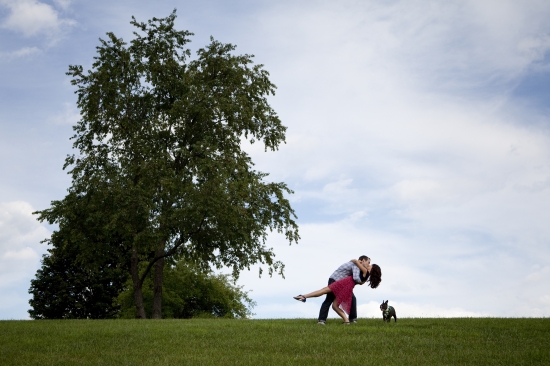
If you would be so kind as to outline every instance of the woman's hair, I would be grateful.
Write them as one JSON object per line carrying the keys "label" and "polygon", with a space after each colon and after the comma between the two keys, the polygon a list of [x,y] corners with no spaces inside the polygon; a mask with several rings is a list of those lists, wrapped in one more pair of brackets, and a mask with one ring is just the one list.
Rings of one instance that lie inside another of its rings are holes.
{"label": "woman's hair", "polygon": [[380,267],[376,264],[372,264],[372,267],[370,273],[369,280],[369,286],[374,289],[377,288],[381,281],[381,277],[382,275]]}

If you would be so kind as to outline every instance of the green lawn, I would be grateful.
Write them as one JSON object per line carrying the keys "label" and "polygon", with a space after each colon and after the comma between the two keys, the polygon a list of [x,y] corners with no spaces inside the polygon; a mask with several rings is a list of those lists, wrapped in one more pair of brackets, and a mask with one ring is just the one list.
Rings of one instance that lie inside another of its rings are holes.
{"label": "green lawn", "polygon": [[213,319],[173,320],[74,320],[52,321],[0,321],[0,365],[181,365],[186,364],[209,365],[263,365],[267,364],[338,365],[550,365],[550,318],[538,319],[461,318],[457,319],[399,319],[397,323],[383,323],[381,319],[359,319],[357,324],[349,326],[341,325],[341,321],[330,319],[326,326],[318,326],[315,320],[235,320]]}

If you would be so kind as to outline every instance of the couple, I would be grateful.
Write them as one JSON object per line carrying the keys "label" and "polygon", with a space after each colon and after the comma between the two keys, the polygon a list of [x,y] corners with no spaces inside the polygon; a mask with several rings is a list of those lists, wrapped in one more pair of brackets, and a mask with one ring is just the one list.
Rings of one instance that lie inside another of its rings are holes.
{"label": "couple", "polygon": [[356,299],[353,293],[353,289],[357,283],[361,285],[368,281],[371,288],[377,288],[381,280],[381,270],[379,266],[375,264],[370,265],[370,258],[364,255],[359,257],[359,261],[354,259],[341,265],[330,277],[328,282],[328,286],[308,294],[295,296],[294,299],[305,302],[307,298],[313,297],[317,297],[327,294],[326,298],[321,307],[318,320],[318,324],[325,324],[331,304],[333,308],[344,321],[344,324],[350,324],[350,318],[352,322],[356,322],[357,314],[356,303]]}

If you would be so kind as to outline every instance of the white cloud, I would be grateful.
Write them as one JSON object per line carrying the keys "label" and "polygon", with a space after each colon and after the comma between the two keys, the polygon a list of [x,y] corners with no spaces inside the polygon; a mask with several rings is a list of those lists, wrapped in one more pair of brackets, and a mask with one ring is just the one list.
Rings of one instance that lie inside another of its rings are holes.
{"label": "white cloud", "polygon": [[28,282],[34,275],[40,264],[40,257],[46,250],[46,245],[39,243],[44,239],[49,236],[48,230],[36,221],[36,217],[32,213],[34,210],[29,203],[20,201],[0,203],[0,288],[17,284],[28,288],[29,284]]}
{"label": "white cloud", "polygon": [[0,59],[9,60],[23,58],[27,58],[40,53],[41,51],[39,48],[35,47],[24,47],[22,48],[14,51],[8,52],[0,52]]}
{"label": "white cloud", "polygon": [[270,47],[263,59],[280,89],[273,102],[289,130],[288,144],[275,154],[264,154],[257,145],[250,150],[259,169],[272,172],[272,179],[288,181],[301,201],[314,199],[335,212],[350,214],[357,211],[390,213],[430,228],[469,230],[476,227],[492,235],[517,238],[533,228],[541,238],[549,231],[537,223],[549,218],[544,209],[550,201],[546,192],[519,192],[518,187],[549,187],[550,171],[550,138],[547,131],[534,128],[528,122],[536,118],[532,110],[522,109],[508,95],[518,78],[548,50],[547,35],[550,30],[543,14],[549,14],[550,8],[537,0],[525,7],[504,1],[494,13],[474,2],[400,2],[390,6],[378,2],[325,4],[319,7],[295,2],[291,7],[276,6],[259,19],[260,37]]}
{"label": "white cloud", "polygon": [[2,0],[1,4],[9,8],[11,12],[8,16],[2,23],[2,27],[22,34],[26,37],[41,35],[45,35],[50,36],[59,34],[63,30],[76,24],[74,20],[59,17],[59,13],[50,5],[34,0]]}
{"label": "white cloud", "polygon": [[398,197],[405,201],[420,201],[437,199],[442,195],[440,191],[441,189],[441,183],[434,180],[424,179],[418,180],[414,180],[406,179],[401,181],[394,186],[397,192]]}
{"label": "white cloud", "polygon": [[3,287],[0,297],[2,301],[0,303],[0,318],[3,320],[16,320],[31,319],[26,311],[29,307],[28,302],[29,295],[28,297],[27,291],[22,291],[18,289],[14,288],[7,288]]}
{"label": "white cloud", "polygon": [[32,248],[26,247],[26,248],[16,251],[12,251],[10,250],[5,253],[2,257],[2,259],[9,261],[21,261],[34,260],[38,259],[38,256],[36,252]]}
{"label": "white cloud", "polygon": [[63,111],[60,113],[52,117],[51,120],[53,123],[63,125],[74,125],[80,120],[81,116],[79,110],[75,107],[73,103],[64,102],[63,105]]}
{"label": "white cloud", "polygon": [[550,307],[550,295],[544,295],[539,298],[539,302],[545,305]]}
{"label": "white cloud", "polygon": [[72,0],[54,0],[54,2],[56,5],[58,7],[64,10],[67,10],[71,4],[72,2]]}
{"label": "white cloud", "polygon": [[[536,268],[534,272],[530,273],[526,278],[527,281],[536,283],[539,282],[547,284],[550,283],[550,266],[545,266],[542,268]],[[536,266],[539,267],[541,266]]]}
{"label": "white cloud", "polygon": [[341,179],[341,180],[334,182],[329,183],[324,186],[323,188],[323,192],[325,192],[329,194],[339,194],[344,192],[347,188],[354,181],[351,179]]}

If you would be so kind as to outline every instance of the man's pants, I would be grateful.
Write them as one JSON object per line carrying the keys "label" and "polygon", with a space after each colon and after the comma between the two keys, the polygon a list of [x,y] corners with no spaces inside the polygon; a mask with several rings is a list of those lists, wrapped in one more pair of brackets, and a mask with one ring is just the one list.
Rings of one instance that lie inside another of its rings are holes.
{"label": "man's pants", "polygon": [[[329,311],[334,300],[336,296],[331,292],[326,295],[326,297],[321,307],[318,320],[325,322],[328,316]],[[353,321],[357,319],[357,310],[356,297],[352,293],[352,304],[349,316],[349,321]],[[330,277],[327,285],[329,285],[336,281]]]}

